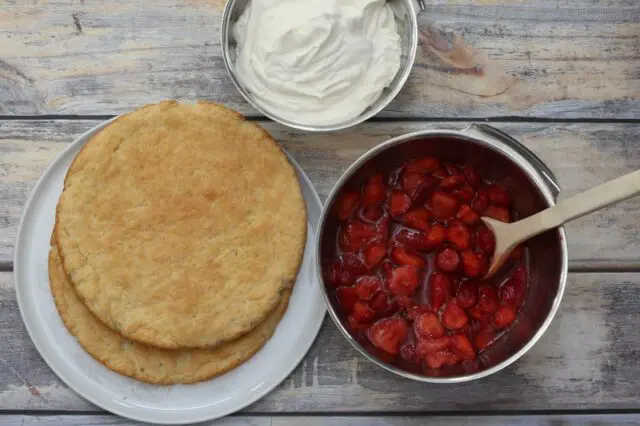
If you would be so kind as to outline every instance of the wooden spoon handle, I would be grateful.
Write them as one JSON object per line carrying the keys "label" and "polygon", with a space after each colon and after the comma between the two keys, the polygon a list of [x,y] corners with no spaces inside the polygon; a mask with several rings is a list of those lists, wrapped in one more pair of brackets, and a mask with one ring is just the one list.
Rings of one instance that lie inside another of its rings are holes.
{"label": "wooden spoon handle", "polygon": [[523,240],[529,238],[542,232],[556,227],[566,222],[585,215],[597,210],[626,199],[640,193],[640,170],[638,170],[597,186],[565,200],[550,208],[529,217],[519,222],[519,232]]}

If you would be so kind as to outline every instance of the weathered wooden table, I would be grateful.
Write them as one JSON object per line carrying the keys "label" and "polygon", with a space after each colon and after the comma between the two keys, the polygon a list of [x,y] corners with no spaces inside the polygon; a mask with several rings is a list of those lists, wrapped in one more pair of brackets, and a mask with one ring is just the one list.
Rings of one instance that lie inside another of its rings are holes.
{"label": "weathered wooden table", "polygon": [[[434,0],[419,20],[424,31],[414,71],[400,96],[378,117],[350,131],[316,136],[290,130],[259,117],[236,92],[222,67],[219,26],[223,0],[78,0],[0,0],[0,424],[132,424],[104,413],[72,392],[49,370],[33,346],[23,326],[15,298],[12,263],[15,236],[22,208],[33,186],[46,165],[77,136],[108,117],[163,98],[214,100],[229,105],[263,124],[303,166],[323,197],[349,163],[369,148],[394,135],[431,126],[462,127],[473,121],[488,121],[522,141],[554,170],[568,195],[640,167],[640,0]],[[344,425],[503,424],[640,424],[640,199],[632,200],[569,224],[570,279],[561,309],[546,335],[526,356],[504,371],[476,382],[449,386],[421,384],[397,378],[364,360],[340,335],[328,319],[305,360],[286,381],[264,399],[222,422],[228,425],[273,425],[318,424]],[[431,24],[441,31],[426,31]]]}

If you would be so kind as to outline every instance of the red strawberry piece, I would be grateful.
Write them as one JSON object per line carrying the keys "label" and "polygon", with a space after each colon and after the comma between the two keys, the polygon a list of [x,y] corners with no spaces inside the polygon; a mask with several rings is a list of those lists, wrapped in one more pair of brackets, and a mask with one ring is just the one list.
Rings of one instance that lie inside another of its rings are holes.
{"label": "red strawberry piece", "polygon": [[478,223],[480,219],[478,215],[469,205],[465,204],[461,205],[456,216],[463,223],[466,225],[473,225]]}
{"label": "red strawberry piece", "polygon": [[435,158],[431,157],[425,157],[419,159],[413,160],[406,164],[405,168],[407,171],[418,172],[425,174],[430,173],[434,171],[440,167],[439,161]]}
{"label": "red strawberry piece", "polygon": [[450,298],[451,292],[451,282],[447,276],[439,272],[435,272],[430,275],[428,283],[429,287],[429,299],[431,307],[436,311]]}
{"label": "red strawberry piece", "polygon": [[348,313],[352,311],[356,302],[358,301],[358,297],[355,287],[350,287],[344,286],[336,289],[336,298],[338,303],[342,310]]}
{"label": "red strawberry piece", "polygon": [[369,271],[379,264],[385,256],[387,251],[387,248],[385,244],[377,244],[366,248],[363,254],[364,258],[364,265]]}
{"label": "red strawberry piece", "polygon": [[355,252],[372,244],[380,242],[383,238],[383,236],[376,227],[375,225],[370,224],[359,221],[351,221],[342,227],[339,238],[340,246],[344,251],[351,252]]}
{"label": "red strawberry piece", "polygon": [[480,310],[480,309],[477,305],[472,308],[468,310],[469,315],[474,319],[478,321],[481,321],[488,315],[486,314]]}
{"label": "red strawberry piece", "polygon": [[445,337],[435,338],[421,339],[417,341],[416,348],[416,355],[421,358],[425,358],[427,355],[442,351],[448,349],[451,345],[450,337]]}
{"label": "red strawberry piece", "polygon": [[464,202],[471,202],[475,194],[475,192],[473,188],[469,185],[463,185],[462,187],[454,189],[452,193],[455,197]]}
{"label": "red strawberry piece", "polygon": [[505,208],[499,207],[491,205],[484,211],[484,215],[502,222],[509,223],[510,221],[510,216],[509,211]]}
{"label": "red strawberry piece", "polygon": [[359,194],[352,192],[348,192],[340,197],[338,204],[338,216],[339,220],[343,221],[348,219],[357,206],[359,202]]}
{"label": "red strawberry piece", "polygon": [[428,312],[430,313],[424,313],[415,318],[414,325],[414,330],[417,337],[421,339],[437,338],[441,337],[445,335],[445,330],[435,314]]}
{"label": "red strawberry piece", "polygon": [[500,289],[500,297],[501,301],[505,304],[516,306],[516,301],[517,293],[515,283],[510,280],[504,284]]}
{"label": "red strawberry piece", "polygon": [[474,187],[476,187],[480,184],[481,180],[479,173],[473,168],[469,166],[463,166],[462,169],[462,174],[465,178],[466,182],[470,185]]}
{"label": "red strawberry piece", "polygon": [[411,309],[417,305],[416,301],[412,298],[408,296],[402,295],[396,295],[395,298],[396,303],[403,309],[406,310]]}
{"label": "red strawberry piece", "polygon": [[398,222],[415,229],[427,232],[430,228],[429,224],[432,216],[430,212],[425,208],[421,207],[419,208],[415,208],[410,210],[398,218]]}
{"label": "red strawberry piece", "polygon": [[418,281],[419,279],[417,269],[410,265],[405,265],[396,268],[392,271],[388,286],[391,292],[396,295],[410,296],[414,291],[418,285]]}
{"label": "red strawberry piece", "polygon": [[453,272],[458,268],[460,261],[460,257],[457,251],[451,248],[445,248],[439,252],[436,259],[436,264],[439,269],[443,271],[449,272]]}
{"label": "red strawberry piece", "polygon": [[461,284],[456,293],[456,297],[457,303],[460,307],[468,309],[472,307],[476,304],[477,299],[478,287],[477,282],[471,280],[467,280]]}
{"label": "red strawberry piece", "polygon": [[427,237],[424,233],[410,230],[406,229],[402,229],[394,235],[395,241],[410,250],[425,250],[429,249]]}
{"label": "red strawberry piece", "polygon": [[424,305],[415,305],[408,308],[405,313],[405,317],[410,321],[414,321],[418,316],[424,313],[432,313],[432,309],[428,306]]}
{"label": "red strawberry piece", "polygon": [[527,274],[525,268],[521,266],[517,266],[514,270],[512,274],[512,279],[525,283],[527,278]]}
{"label": "red strawberry piece", "polygon": [[407,252],[406,250],[400,247],[394,247],[391,252],[391,257],[396,264],[405,265],[411,265],[418,269],[422,269],[425,265],[425,261],[421,256]]}
{"label": "red strawberry piece", "polygon": [[479,215],[483,214],[489,205],[489,201],[487,192],[486,188],[481,188],[476,194],[471,206]]}
{"label": "red strawberry piece", "polygon": [[367,269],[366,267],[358,255],[351,253],[346,253],[342,255],[342,264],[343,270],[350,272],[354,277],[356,277],[367,273]]}
{"label": "red strawberry piece", "polygon": [[362,323],[355,319],[353,315],[349,315],[347,318],[347,328],[348,328],[350,332],[355,333],[367,328],[369,324]]}
{"label": "red strawberry piece", "polygon": [[362,219],[368,222],[376,222],[383,216],[384,212],[381,206],[373,206],[368,208],[363,208],[361,215]]}
{"label": "red strawberry piece", "polygon": [[403,191],[415,200],[417,196],[421,193],[422,188],[425,183],[426,179],[425,175],[421,173],[413,171],[406,171],[403,175]]}
{"label": "red strawberry piece", "polygon": [[390,297],[389,293],[382,292],[373,297],[371,304],[372,309],[380,316],[385,316],[395,312],[397,307],[394,301]]}
{"label": "red strawberry piece", "polygon": [[357,281],[355,287],[358,298],[362,300],[368,300],[372,298],[375,294],[383,290],[383,284],[381,280],[377,277],[373,276],[361,276]]}
{"label": "red strawberry piece", "polygon": [[447,229],[446,236],[447,241],[453,244],[457,249],[462,250],[467,250],[470,245],[471,236],[469,230],[460,220],[456,220],[451,223]]}
{"label": "red strawberry piece", "polygon": [[478,231],[476,241],[478,250],[484,254],[489,256],[493,255],[495,247],[495,237],[493,233],[490,229],[483,225]]}
{"label": "red strawberry piece", "polygon": [[402,358],[409,362],[414,363],[418,363],[419,359],[416,353],[416,348],[414,344],[408,343],[403,345],[400,349],[400,354]]}
{"label": "red strawberry piece", "polygon": [[516,312],[513,307],[509,306],[510,305],[506,305],[501,307],[495,312],[494,317],[494,322],[497,328],[505,328],[509,326],[516,318]]}
{"label": "red strawberry piece", "polygon": [[389,206],[389,212],[392,217],[399,216],[407,212],[410,208],[412,203],[411,199],[408,195],[403,192],[399,191],[393,191],[390,197]]}
{"label": "red strawberry piece", "polygon": [[474,277],[478,277],[484,275],[486,267],[486,263],[482,257],[482,256],[472,251],[469,250],[462,252],[461,257],[464,274],[470,278]]}
{"label": "red strawberry piece", "polygon": [[495,288],[492,285],[486,284],[480,286],[478,296],[478,306],[481,312],[489,314],[489,313],[493,313],[497,310],[499,306],[499,302]]}
{"label": "red strawberry piece", "polygon": [[425,359],[425,362],[428,367],[432,369],[436,369],[440,368],[444,365],[447,364],[450,356],[449,352],[445,351],[441,351],[428,354]]}
{"label": "red strawberry piece", "polygon": [[456,334],[451,337],[451,343],[456,353],[461,360],[472,360],[476,358],[476,352],[471,342],[467,336],[463,334]]}
{"label": "red strawberry piece", "polygon": [[437,224],[439,223],[433,225],[427,234],[426,245],[427,249],[434,249],[440,247],[444,242],[446,238],[446,228],[441,224]]}
{"label": "red strawberry piece", "polygon": [[449,174],[447,173],[446,169],[442,168],[438,168],[438,169],[431,173],[432,176],[438,178],[438,179],[442,179],[446,178]]}
{"label": "red strawberry piece", "polygon": [[495,331],[488,329],[484,329],[479,332],[475,337],[475,345],[479,352],[480,351],[486,348],[493,343],[496,338],[496,334]]}
{"label": "red strawberry piece", "polygon": [[448,329],[453,330],[457,330],[461,328],[467,324],[468,319],[464,310],[451,301],[446,306],[442,316],[442,321],[444,326]]}
{"label": "red strawberry piece", "polygon": [[337,286],[341,285],[341,280],[342,266],[339,260],[335,260],[329,263],[325,269],[325,279],[326,283],[333,287],[337,287]]}
{"label": "red strawberry piece", "polygon": [[385,199],[385,195],[386,189],[384,184],[384,180],[382,172],[371,177],[364,186],[363,191],[362,203],[365,208],[372,207],[383,203]]}
{"label": "red strawberry piece", "polygon": [[390,354],[396,354],[399,352],[401,343],[404,341],[408,333],[408,326],[405,320],[400,317],[396,316],[376,321],[367,331],[367,336],[374,346]]}
{"label": "red strawberry piece", "polygon": [[458,201],[453,195],[440,191],[434,191],[431,197],[430,202],[430,206],[433,213],[436,218],[441,219],[449,219],[453,217],[457,211],[458,205]]}
{"label": "red strawberry piece", "polygon": [[444,163],[444,166],[447,171],[448,174],[451,175],[459,175],[461,172],[461,170],[459,166],[455,164],[449,162],[445,162],[447,163]]}
{"label": "red strawberry piece", "polygon": [[354,305],[352,310],[352,314],[353,318],[360,323],[367,323],[372,321],[375,317],[375,312],[369,305],[369,304],[363,301],[357,301]]}
{"label": "red strawberry piece", "polygon": [[488,192],[488,196],[491,203],[498,206],[504,207],[508,207],[510,202],[510,198],[508,193],[506,189],[502,186],[497,184],[493,184],[489,186]]}
{"label": "red strawberry piece", "polygon": [[463,185],[465,181],[464,177],[459,175],[452,175],[445,178],[441,181],[439,186],[444,189],[451,189],[456,188]]}

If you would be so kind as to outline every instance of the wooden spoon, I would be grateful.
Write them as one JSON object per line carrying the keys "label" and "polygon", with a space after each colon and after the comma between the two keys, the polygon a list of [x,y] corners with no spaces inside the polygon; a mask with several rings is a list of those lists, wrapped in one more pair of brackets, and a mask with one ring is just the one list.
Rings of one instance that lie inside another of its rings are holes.
{"label": "wooden spoon", "polygon": [[556,205],[517,222],[507,223],[486,217],[481,218],[494,234],[496,242],[492,262],[485,278],[493,276],[508,258],[511,251],[520,243],[547,230],[560,226],[564,223],[629,198],[640,193],[640,170],[638,170],[605,183],[562,201]]}

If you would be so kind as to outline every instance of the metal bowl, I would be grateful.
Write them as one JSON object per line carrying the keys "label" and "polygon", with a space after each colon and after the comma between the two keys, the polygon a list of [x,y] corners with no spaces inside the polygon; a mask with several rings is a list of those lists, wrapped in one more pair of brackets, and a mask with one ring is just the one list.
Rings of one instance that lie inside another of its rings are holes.
{"label": "metal bowl", "polygon": [[396,137],[377,146],[362,156],[342,175],[328,197],[321,217],[316,246],[317,268],[322,289],[330,315],[338,328],[351,344],[370,360],[387,370],[404,377],[426,382],[445,383],[463,382],[481,378],[501,370],[525,354],[545,332],[557,311],[565,288],[568,265],[566,240],[563,227],[539,235],[528,242],[529,262],[529,290],[522,310],[510,330],[482,353],[473,366],[462,364],[438,370],[438,376],[428,376],[423,371],[406,369],[387,362],[382,354],[366,341],[359,341],[347,331],[339,314],[339,308],[324,282],[322,270],[326,260],[330,258],[335,247],[338,225],[335,212],[335,202],[344,191],[355,190],[375,171],[388,170],[416,157],[431,155],[446,160],[470,164],[489,178],[504,182],[514,196],[514,207],[525,217],[555,204],[559,188],[553,175],[543,162],[517,141],[496,129],[485,125],[473,125],[463,130],[427,130]]}
{"label": "metal bowl", "polygon": [[359,116],[353,119],[336,124],[319,126],[303,124],[280,118],[275,111],[271,111],[264,108],[255,100],[253,94],[242,85],[235,73],[236,43],[232,35],[232,27],[244,10],[249,0],[227,0],[222,17],[221,31],[223,59],[227,71],[235,86],[245,99],[249,103],[262,114],[281,124],[306,131],[319,132],[331,131],[344,129],[358,124],[372,117],[384,109],[399,92],[408,78],[415,59],[418,42],[418,33],[417,14],[423,6],[422,2],[417,0],[388,0],[395,16],[402,42],[402,52],[400,68],[391,84],[384,89],[380,97]]}

